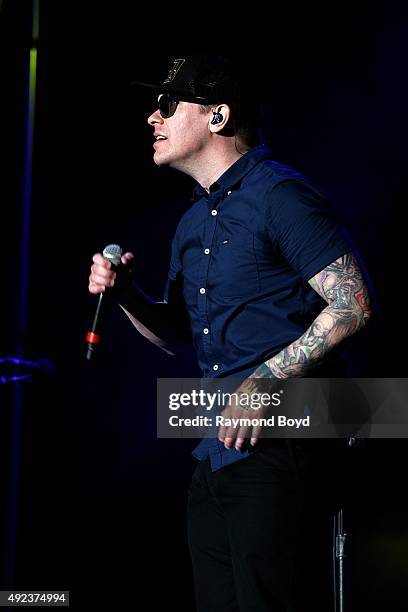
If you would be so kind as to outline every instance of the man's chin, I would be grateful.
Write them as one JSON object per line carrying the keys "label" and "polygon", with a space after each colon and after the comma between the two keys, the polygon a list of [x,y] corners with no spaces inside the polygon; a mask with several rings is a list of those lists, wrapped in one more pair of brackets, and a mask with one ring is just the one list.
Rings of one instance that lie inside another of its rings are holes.
{"label": "man's chin", "polygon": [[153,160],[156,166],[161,167],[159,166],[164,166],[169,165],[170,161],[169,159],[164,156],[159,154],[156,151],[153,157]]}
{"label": "man's chin", "polygon": [[182,171],[184,167],[181,161],[176,157],[169,154],[168,155],[162,154],[156,151],[153,157],[153,160],[156,166],[161,167],[167,167]]}

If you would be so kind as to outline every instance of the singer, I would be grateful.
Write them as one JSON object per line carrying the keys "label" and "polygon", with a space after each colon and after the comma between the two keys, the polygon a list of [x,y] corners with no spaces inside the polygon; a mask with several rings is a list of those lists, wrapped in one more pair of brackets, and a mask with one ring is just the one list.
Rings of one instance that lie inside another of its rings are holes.
{"label": "singer", "polygon": [[[339,372],[337,354],[344,341],[365,326],[371,315],[369,293],[352,242],[340,224],[321,189],[296,170],[272,160],[271,151],[261,142],[259,89],[247,73],[225,58],[205,55],[174,58],[163,84],[138,83],[134,86],[149,87],[157,94],[157,107],[147,120],[153,131],[154,163],[181,171],[197,180],[193,204],[186,210],[175,233],[164,300],[156,304],[131,284],[130,274],[117,283],[117,273],[101,254],[94,254],[88,290],[95,295],[114,287],[119,304],[139,332],[169,354],[177,356],[180,346],[193,341],[204,377],[227,377],[233,375],[245,379],[237,393],[257,392],[261,381],[315,375],[326,376]],[[221,425],[217,439],[203,439],[192,453],[198,461],[189,492],[188,511],[188,536],[193,568],[198,612],[284,612],[296,603],[295,574],[299,528],[302,517],[303,476],[306,463],[301,443],[259,439],[259,431]],[[230,405],[224,415],[237,418],[249,416]],[[126,270],[132,268],[133,253],[125,253],[120,259]]]}

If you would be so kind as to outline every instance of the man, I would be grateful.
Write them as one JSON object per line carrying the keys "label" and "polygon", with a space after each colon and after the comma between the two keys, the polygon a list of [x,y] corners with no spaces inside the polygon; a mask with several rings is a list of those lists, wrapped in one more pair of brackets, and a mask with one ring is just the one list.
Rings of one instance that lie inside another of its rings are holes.
{"label": "man", "polygon": [[[370,316],[369,294],[351,245],[320,190],[300,173],[273,161],[268,147],[258,144],[259,105],[242,73],[224,58],[208,56],[176,57],[162,85],[146,85],[157,92],[158,107],[147,120],[153,131],[154,163],[180,170],[196,179],[195,201],[181,219],[173,241],[169,275],[163,303],[154,303],[124,279],[116,289],[119,303],[140,333],[167,352],[176,356],[179,346],[193,340],[204,377],[240,377],[244,380],[238,392],[255,391],[262,380],[333,373],[330,364],[340,343],[365,325]],[[296,444],[259,440],[259,432],[248,428],[220,427],[217,439],[203,439],[193,453],[200,461],[193,476],[188,502],[188,533],[194,573],[198,612],[287,610],[292,600],[297,537],[301,516],[303,454]],[[115,286],[116,274],[100,254],[94,255],[88,290],[95,294]],[[126,270],[131,268],[133,255],[128,252],[121,258]],[[224,413],[245,414],[238,406],[228,406]]]}

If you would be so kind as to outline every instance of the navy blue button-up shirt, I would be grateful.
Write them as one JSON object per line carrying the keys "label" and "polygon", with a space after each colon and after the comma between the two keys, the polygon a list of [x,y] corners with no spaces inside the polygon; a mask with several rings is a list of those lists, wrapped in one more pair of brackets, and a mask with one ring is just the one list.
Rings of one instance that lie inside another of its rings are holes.
{"label": "navy blue button-up shirt", "polygon": [[[290,168],[272,160],[269,148],[263,145],[252,149],[235,162],[211,187],[209,193],[198,185],[195,190],[195,201],[181,219],[174,236],[169,274],[164,299],[170,302],[177,293],[182,293],[190,318],[193,337],[199,363],[205,377],[244,376],[255,370],[257,366],[300,337],[327,304],[306,282],[334,260],[353,248],[322,192],[304,176]],[[247,455],[233,449],[227,450],[216,440],[204,440],[193,454],[201,459],[209,455],[214,469]]]}

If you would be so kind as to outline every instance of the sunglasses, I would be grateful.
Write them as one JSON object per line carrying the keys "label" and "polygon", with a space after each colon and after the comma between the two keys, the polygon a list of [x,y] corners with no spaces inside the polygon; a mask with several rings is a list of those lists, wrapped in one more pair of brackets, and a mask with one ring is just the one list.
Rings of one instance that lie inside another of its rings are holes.
{"label": "sunglasses", "polygon": [[206,98],[191,98],[183,97],[181,98],[175,94],[166,92],[160,95],[158,102],[158,107],[161,117],[166,119],[174,115],[175,112],[180,101],[187,101],[192,103],[201,104],[206,104]]}
{"label": "sunglasses", "polygon": [[177,96],[171,93],[165,93],[160,96],[158,102],[158,106],[160,114],[162,118],[168,118],[174,115],[180,100]]}

